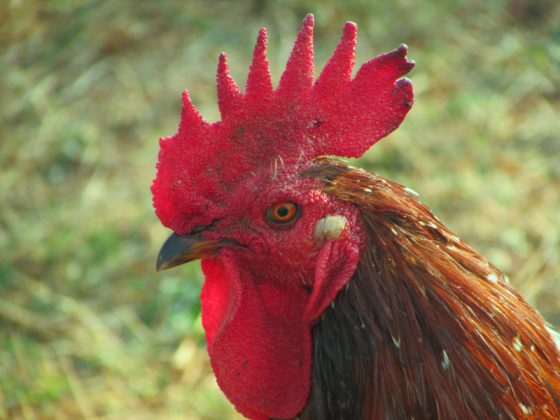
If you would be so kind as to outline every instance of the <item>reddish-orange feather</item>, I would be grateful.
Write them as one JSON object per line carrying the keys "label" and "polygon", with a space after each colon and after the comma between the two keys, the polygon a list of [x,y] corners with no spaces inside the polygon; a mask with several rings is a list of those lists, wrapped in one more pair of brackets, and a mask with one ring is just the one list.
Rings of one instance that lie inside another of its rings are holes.
{"label": "reddish-orange feather", "polygon": [[[363,384],[364,411],[359,417],[368,420],[383,418],[524,418],[560,419],[560,352],[545,326],[544,321],[505,280],[498,270],[441,224],[427,208],[401,186],[365,172],[323,159],[305,174],[324,180],[324,190],[341,200],[351,202],[360,208],[369,241],[356,274],[350,282],[348,293],[366,304],[354,309],[365,323],[371,345],[375,350],[370,359],[359,358],[364,349],[356,348],[354,355],[357,365],[353,367],[353,380]],[[300,419],[314,418],[316,403],[312,400]],[[338,297],[332,312],[342,316],[344,296]],[[332,321],[327,313],[324,329]],[[446,355],[445,369],[442,365],[444,350]]]}

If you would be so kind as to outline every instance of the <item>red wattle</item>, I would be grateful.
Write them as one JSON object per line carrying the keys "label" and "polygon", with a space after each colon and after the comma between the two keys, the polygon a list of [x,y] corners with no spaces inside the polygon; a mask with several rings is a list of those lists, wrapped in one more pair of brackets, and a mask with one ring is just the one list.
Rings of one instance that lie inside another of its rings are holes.
{"label": "red wattle", "polygon": [[290,288],[285,285],[276,285],[263,279],[256,279],[250,271],[239,266],[237,257],[225,249],[219,259],[203,260],[202,267],[206,278],[201,295],[203,325],[207,335],[207,344],[211,362],[219,386],[240,413],[252,419],[289,418],[298,414],[304,407],[310,390],[312,346],[309,324],[305,323],[302,315],[308,299],[308,293],[301,287]]}

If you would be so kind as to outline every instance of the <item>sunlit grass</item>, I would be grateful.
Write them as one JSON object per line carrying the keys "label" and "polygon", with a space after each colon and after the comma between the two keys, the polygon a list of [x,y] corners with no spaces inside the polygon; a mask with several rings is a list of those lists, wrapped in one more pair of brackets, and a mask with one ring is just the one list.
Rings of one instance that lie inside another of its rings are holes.
{"label": "sunlit grass", "polygon": [[272,74],[278,80],[302,17],[311,10],[316,15],[316,56],[320,68],[336,45],[344,19],[355,20],[359,26],[358,63],[405,42],[418,65],[411,75],[417,95],[413,110],[397,132],[374,147],[358,164],[412,187],[452,229],[505,271],[526,298],[552,323],[560,326],[560,211],[560,29],[560,9],[554,1],[513,0],[417,3],[405,0],[396,2],[336,1],[310,2],[306,7],[295,1],[234,3],[222,1],[86,2],[11,0],[0,11],[0,401],[0,418],[167,418],[212,419],[236,418],[211,375],[200,325],[198,295],[202,279],[197,263],[156,275],[154,268],[156,252],[167,234],[153,214],[149,186],[153,177],[159,137],[172,134],[178,124],[180,91],[186,87],[207,119],[217,119],[213,77],[218,52],[228,50],[233,74],[243,86],[256,32],[261,25],[269,27]]}

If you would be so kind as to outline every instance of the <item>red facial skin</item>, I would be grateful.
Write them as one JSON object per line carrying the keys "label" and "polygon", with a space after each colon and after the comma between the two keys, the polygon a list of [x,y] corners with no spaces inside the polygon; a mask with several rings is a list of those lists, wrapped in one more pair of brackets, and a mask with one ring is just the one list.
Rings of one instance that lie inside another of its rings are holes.
{"label": "red facial skin", "polygon": [[[217,258],[203,260],[202,265],[206,280],[201,294],[203,326],[206,332],[209,354],[219,385],[240,412],[251,418],[288,417],[296,415],[304,406],[310,389],[311,369],[311,326],[353,274],[359,259],[359,253],[364,239],[357,212],[353,206],[341,203],[319,190],[314,179],[302,179],[294,169],[289,172],[277,173],[274,179],[269,178],[255,189],[254,179],[247,185],[240,186],[240,190],[253,189],[253,194],[234,194],[239,198],[228,203],[227,215],[203,235],[207,238],[226,238],[234,240],[243,246],[225,247]],[[348,222],[340,237],[330,241],[316,240],[315,235],[315,224],[326,215],[343,215]],[[282,200],[298,204],[299,213],[293,221],[284,225],[273,224],[265,215],[268,208]]]}

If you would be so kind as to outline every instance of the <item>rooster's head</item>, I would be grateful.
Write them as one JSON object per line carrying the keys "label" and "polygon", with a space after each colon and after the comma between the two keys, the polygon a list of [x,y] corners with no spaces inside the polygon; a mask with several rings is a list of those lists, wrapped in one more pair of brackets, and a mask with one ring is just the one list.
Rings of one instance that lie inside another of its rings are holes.
{"label": "rooster's head", "polygon": [[217,75],[217,90],[221,121],[209,123],[202,118],[184,91],[181,119],[177,134],[161,140],[156,179],[152,187],[154,207],[161,222],[174,232],[162,248],[158,261],[158,270],[201,258],[205,281],[201,294],[202,316],[211,363],[220,387],[240,412],[251,418],[285,418],[295,416],[304,406],[310,392],[312,353],[311,328],[356,270],[364,240],[363,228],[356,208],[350,203],[328,194],[316,178],[307,175],[321,155],[359,157],[374,143],[397,128],[411,107],[413,96],[410,82],[402,77],[414,66],[407,58],[405,46],[370,60],[352,77],[356,39],[356,25],[350,22],[345,25],[340,43],[316,81],[313,74],[313,17],[309,14],[305,19],[277,88],[272,87],[266,56],[266,30],[259,32],[244,94],[239,90],[229,73],[225,54],[220,56]]}

